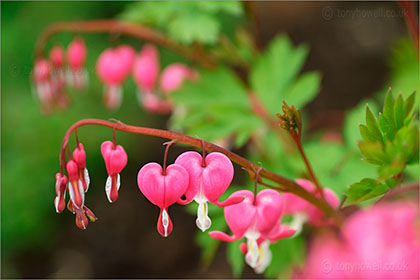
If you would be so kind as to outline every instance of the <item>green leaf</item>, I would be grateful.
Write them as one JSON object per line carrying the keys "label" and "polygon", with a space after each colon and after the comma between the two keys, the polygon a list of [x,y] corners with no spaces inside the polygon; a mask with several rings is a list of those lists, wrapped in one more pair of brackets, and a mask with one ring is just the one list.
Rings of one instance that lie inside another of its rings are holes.
{"label": "green leaf", "polygon": [[[368,102],[372,111],[376,113],[378,109],[374,102],[371,100],[362,100],[356,107],[351,110],[347,112],[343,128],[343,134],[346,142],[346,146],[355,151],[359,151],[357,144],[358,140],[360,140],[360,130],[356,124],[361,124],[365,119],[365,111],[366,105]],[[375,137],[373,134],[371,137]]]}
{"label": "green leaf", "polygon": [[375,136],[381,139],[382,139],[382,134],[379,128],[379,126],[375,117],[371,111],[368,105],[366,105],[366,124],[372,134],[377,135]]}
{"label": "green leaf", "polygon": [[389,190],[389,187],[385,184],[373,179],[366,178],[357,183],[351,185],[345,193],[347,197],[345,201],[344,206],[348,206],[373,198],[377,197],[385,193]]}
{"label": "green leaf", "polygon": [[358,144],[361,152],[367,162],[378,165],[381,165],[387,162],[386,156],[383,150],[383,145],[378,142],[374,142],[362,141]]}
{"label": "green leaf", "polygon": [[297,108],[301,108],[304,106],[316,96],[320,89],[320,85],[321,77],[319,73],[315,72],[309,72],[311,73],[306,73],[300,76],[285,92],[284,96],[284,100],[288,103],[293,105]]}
{"label": "green leaf", "polygon": [[394,102],[395,104],[394,98],[390,89],[389,89],[386,95],[382,112],[384,116],[389,122],[394,123]]}
{"label": "green leaf", "polygon": [[246,143],[249,138],[254,132],[265,125],[263,121],[253,112],[246,90],[230,69],[220,68],[210,71],[201,71],[199,81],[193,82],[185,83],[181,89],[171,94],[177,106],[185,108],[186,113],[182,114],[174,114],[171,120],[171,126],[181,128],[191,135],[197,135],[209,141],[221,140],[231,136],[238,136],[234,144],[238,147]]}
{"label": "green leaf", "polygon": [[361,124],[359,125],[360,133],[360,134],[364,140],[374,142],[379,142],[380,140],[377,136],[376,134],[371,133],[371,132],[366,125]]}
{"label": "green leaf", "polygon": [[227,259],[232,269],[232,273],[235,278],[239,278],[242,273],[244,265],[244,256],[240,250],[240,243],[244,241],[240,239],[234,242],[231,242],[227,243]]}
{"label": "green leaf", "polygon": [[404,117],[405,119],[409,117],[412,110],[414,106],[416,99],[416,91],[415,91],[405,100],[404,105]]}
{"label": "green leaf", "polygon": [[396,130],[399,130],[403,125],[405,116],[404,115],[404,102],[401,94],[400,94],[397,99],[394,106],[393,110],[394,112],[395,126]]}
{"label": "green leaf", "polygon": [[282,239],[271,245],[270,249],[272,253],[272,261],[265,271],[263,275],[267,278],[280,278],[282,279],[291,278],[292,274],[292,270],[297,267],[303,267],[305,259],[306,249],[306,245],[303,234],[290,238]]}
{"label": "green leaf", "polygon": [[385,138],[391,141],[394,138],[395,134],[395,124],[392,122],[387,118],[383,114],[379,113],[379,123],[382,131]]}
{"label": "green leaf", "polygon": [[[291,98],[291,94],[302,94],[302,97],[296,97],[297,101],[303,104],[309,102],[315,95],[314,91],[319,85],[319,78],[314,74],[306,77],[296,85],[292,84],[301,70],[308,51],[305,46],[294,47],[290,41],[286,36],[282,35],[274,39],[264,53],[256,61],[250,73],[250,80],[251,86],[262,103],[269,113],[274,116],[275,113],[280,111],[283,100],[292,105],[296,105],[286,99]],[[303,90],[303,86],[308,86],[308,88]],[[303,93],[297,91],[298,89],[303,91]]]}
{"label": "green leaf", "polygon": [[191,14],[173,19],[168,27],[168,31],[170,36],[175,39],[181,42],[186,44],[190,44],[196,41],[202,42],[208,44],[212,44],[216,42],[218,38],[220,27],[219,22],[213,17],[209,15],[203,14]]}
{"label": "green leaf", "polygon": [[230,15],[234,15],[237,16],[242,14],[243,13],[242,4],[240,1],[198,1],[197,4],[202,10],[207,11],[213,13],[224,12]]}

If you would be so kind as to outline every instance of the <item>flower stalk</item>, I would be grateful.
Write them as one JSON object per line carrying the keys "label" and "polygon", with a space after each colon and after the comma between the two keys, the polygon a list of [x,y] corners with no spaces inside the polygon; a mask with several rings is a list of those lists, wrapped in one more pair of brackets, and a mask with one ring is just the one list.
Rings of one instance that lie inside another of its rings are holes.
{"label": "flower stalk", "polygon": [[[201,139],[188,136],[178,133],[165,130],[129,125],[124,124],[120,122],[116,124],[112,122],[98,119],[84,119],[73,124],[67,131],[63,139],[60,155],[60,164],[63,165],[66,163],[65,153],[71,133],[82,126],[91,125],[96,125],[108,127],[120,131],[130,133],[154,136],[164,138],[171,140],[175,140],[179,143],[182,143],[199,148],[203,147],[203,143]],[[324,200],[319,198],[307,191],[295,182],[289,179],[263,168],[260,169],[259,176],[280,185],[282,190],[292,193],[304,199],[314,205],[326,214],[326,216],[333,218],[336,224],[340,225],[342,221],[341,215],[337,212]],[[257,170],[261,167],[234,153],[214,144],[205,141],[204,147],[207,152],[219,152],[225,154],[229,159],[248,170],[249,173],[252,170]]]}

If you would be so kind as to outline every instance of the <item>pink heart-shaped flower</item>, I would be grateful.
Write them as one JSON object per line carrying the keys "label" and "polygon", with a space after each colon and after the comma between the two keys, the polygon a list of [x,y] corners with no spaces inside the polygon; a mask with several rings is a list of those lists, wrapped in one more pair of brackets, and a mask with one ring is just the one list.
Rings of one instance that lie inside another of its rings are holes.
{"label": "pink heart-shaped flower", "polygon": [[168,207],[177,202],[180,197],[184,194],[188,186],[189,176],[186,170],[182,166],[175,164],[169,165],[166,169],[165,174],[164,174],[161,166],[156,163],[148,163],[140,169],[137,179],[139,189],[150,202],[158,206],[161,210],[157,228],[160,234],[165,237],[171,233],[172,229],[172,224],[168,212]]}
{"label": "pink heart-shaped flower", "polygon": [[156,82],[159,74],[159,67],[160,69],[159,61],[159,57],[157,48],[150,44],[146,44],[143,48],[140,53],[135,60],[133,68],[133,77],[139,88],[143,91],[153,92],[155,87]]}
{"label": "pink heart-shaped flower", "polygon": [[121,46],[114,49],[108,49],[102,52],[97,61],[96,68],[98,76],[104,84],[109,85],[118,85],[122,84],[127,76],[131,70],[132,65],[134,57],[134,51],[131,47],[127,46]]}

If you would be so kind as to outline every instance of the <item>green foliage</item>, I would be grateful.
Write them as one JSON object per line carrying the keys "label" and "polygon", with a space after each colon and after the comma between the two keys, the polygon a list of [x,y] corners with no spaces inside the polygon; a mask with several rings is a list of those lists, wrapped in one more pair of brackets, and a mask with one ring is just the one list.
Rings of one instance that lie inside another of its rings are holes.
{"label": "green foliage", "polygon": [[182,43],[189,44],[195,42],[199,42],[207,44],[216,44],[223,27],[221,20],[221,15],[225,15],[231,17],[238,17],[242,15],[242,7],[240,2],[235,1],[149,1],[147,2],[136,2],[132,4],[122,13],[120,17],[125,20],[145,24],[159,28],[176,40]]}
{"label": "green foliage", "polygon": [[305,241],[303,235],[299,235],[292,238],[282,239],[271,245],[270,248],[272,252],[272,262],[267,268],[264,273],[265,277],[270,278],[290,278],[292,271],[293,267],[298,266],[302,267],[304,263],[306,252],[306,246]]}
{"label": "green foliage", "polygon": [[417,121],[415,119],[416,115],[413,111],[416,97],[416,92],[404,99],[401,94],[395,100],[390,90],[386,95],[382,111],[379,115],[379,122],[367,105],[366,110],[366,124],[359,125],[361,137],[364,139],[358,143],[360,151],[366,161],[371,164],[378,166],[378,179],[364,179],[357,183],[351,185],[346,192],[347,197],[345,205],[349,205],[357,203],[380,196],[401,182],[401,175],[407,165],[418,163],[419,159],[419,130]]}
{"label": "green foliage", "polygon": [[186,113],[180,114],[175,114],[172,123],[172,128],[180,127],[186,129],[189,134],[196,135],[210,141],[223,139],[232,135],[236,136],[236,145],[241,146],[247,141],[253,132],[263,125],[263,121],[254,114],[251,109],[251,105],[248,99],[246,90],[240,82],[231,71],[225,68],[221,68],[211,71],[201,71],[200,76],[200,80],[197,82],[186,83],[179,91],[173,93],[173,98],[177,105],[185,108]]}
{"label": "green foliage", "polygon": [[235,278],[237,278],[241,276],[244,266],[245,262],[244,259],[244,255],[240,250],[240,244],[245,241],[241,239],[234,242],[229,242],[227,245],[227,257],[228,261],[230,264],[232,269],[232,273]]}
{"label": "green foliage", "polygon": [[298,74],[302,68],[309,49],[304,46],[294,47],[288,38],[284,35],[276,38],[271,42],[267,49],[256,62],[250,74],[250,81],[252,88],[272,116],[281,109],[283,100],[297,108],[302,108],[316,96],[319,90],[321,76],[315,72],[306,73],[298,78]]}

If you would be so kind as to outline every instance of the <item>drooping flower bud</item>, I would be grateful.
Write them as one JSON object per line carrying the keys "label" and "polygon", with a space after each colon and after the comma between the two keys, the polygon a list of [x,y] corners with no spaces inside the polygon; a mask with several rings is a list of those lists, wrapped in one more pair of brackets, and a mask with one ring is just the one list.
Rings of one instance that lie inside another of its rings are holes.
{"label": "drooping flower bud", "polygon": [[187,66],[183,64],[179,63],[175,63],[166,67],[163,71],[160,80],[160,88],[164,94],[168,94],[174,91],[179,89],[182,85],[185,79],[194,80],[198,74]]}
{"label": "drooping flower bud", "polygon": [[143,93],[149,92],[150,93],[154,93],[156,83],[158,78],[159,72],[159,57],[157,48],[150,44],[146,44],[143,48],[140,53],[135,60],[133,68],[133,76],[134,80],[139,88]]}
{"label": "drooping flower bud", "polygon": [[126,165],[128,160],[127,155],[123,147],[119,145],[115,145],[112,141],[104,141],[101,146],[101,152],[104,159],[108,175],[109,175],[107,179],[105,189],[108,199],[111,203],[116,201],[118,197],[118,191],[120,187],[120,173]]}
{"label": "drooping flower bud", "polygon": [[56,176],[56,196],[54,200],[54,203],[56,210],[57,213],[60,213],[65,209],[66,205],[65,201],[65,197],[67,186],[67,177],[61,173],[57,173]]}
{"label": "drooping flower bud", "polygon": [[51,109],[51,104],[52,106],[54,91],[52,81],[51,79],[52,71],[50,63],[44,58],[38,58],[35,63],[33,74],[33,78],[35,85],[37,96],[39,98],[43,110],[48,113]]}
{"label": "drooping flower bud", "polygon": [[83,144],[79,143],[78,144],[73,152],[73,156],[74,160],[77,164],[79,171],[79,176],[80,180],[83,184],[84,192],[87,192],[90,183],[90,179],[88,171],[86,167],[86,154],[84,149]]}
{"label": "drooping flower bud", "polygon": [[68,176],[68,189],[73,206],[76,210],[81,210],[83,207],[85,198],[83,185],[79,177],[79,169],[77,163],[73,160],[69,160],[66,165],[66,168]]}
{"label": "drooping flower bud", "polygon": [[114,49],[108,49],[103,52],[98,59],[96,67],[99,79],[105,84],[104,101],[105,105],[111,109],[119,108],[122,97],[122,84],[131,71],[135,53],[134,49],[128,46],[124,45]]}
{"label": "drooping flower bud", "polygon": [[67,58],[68,64],[70,68],[69,77],[69,84],[77,90],[82,90],[86,86],[87,80],[87,74],[84,68],[87,52],[86,47],[84,41],[81,37],[77,37],[69,44],[67,52]]}

